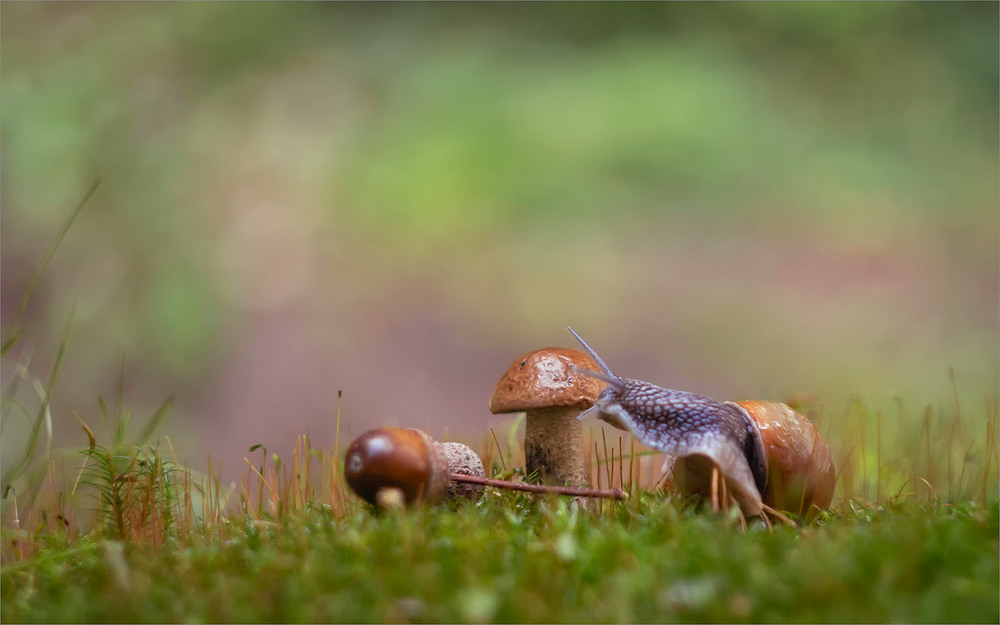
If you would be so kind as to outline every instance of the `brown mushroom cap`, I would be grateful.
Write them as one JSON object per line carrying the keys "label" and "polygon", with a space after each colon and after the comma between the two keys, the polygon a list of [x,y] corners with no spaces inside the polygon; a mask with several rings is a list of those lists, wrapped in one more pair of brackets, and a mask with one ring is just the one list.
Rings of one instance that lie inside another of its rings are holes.
{"label": "brown mushroom cap", "polygon": [[513,362],[498,383],[490,402],[490,411],[495,414],[524,411],[557,406],[590,407],[606,384],[598,379],[576,374],[571,367],[585,368],[599,372],[600,368],[594,360],[584,352],[572,349],[557,347],[550,347],[524,354]]}
{"label": "brown mushroom cap", "polygon": [[418,429],[386,427],[367,431],[352,442],[346,451],[344,474],[348,485],[361,497],[370,503],[378,505],[377,495],[380,490],[393,488],[400,489],[407,505],[419,499],[433,503],[443,498],[449,481],[447,460],[444,453],[430,436]]}

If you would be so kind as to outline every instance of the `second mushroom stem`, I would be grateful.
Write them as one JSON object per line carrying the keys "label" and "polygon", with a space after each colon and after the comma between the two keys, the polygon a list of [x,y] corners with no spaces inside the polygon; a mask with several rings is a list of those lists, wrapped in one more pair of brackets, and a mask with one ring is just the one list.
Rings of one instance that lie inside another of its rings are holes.
{"label": "second mushroom stem", "polygon": [[540,485],[502,480],[462,474],[451,474],[450,479],[454,481],[477,484],[512,490],[517,490],[529,492],[548,493],[578,497],[605,498],[615,499],[620,501],[628,498],[628,494],[620,489],[595,489],[591,488],[545,485]]}
{"label": "second mushroom stem", "polygon": [[588,471],[584,457],[583,426],[578,417],[582,410],[578,407],[555,406],[527,411],[525,423],[525,457],[526,471],[529,475],[536,472],[545,483],[553,485],[563,485],[567,483],[574,487],[588,487]]}

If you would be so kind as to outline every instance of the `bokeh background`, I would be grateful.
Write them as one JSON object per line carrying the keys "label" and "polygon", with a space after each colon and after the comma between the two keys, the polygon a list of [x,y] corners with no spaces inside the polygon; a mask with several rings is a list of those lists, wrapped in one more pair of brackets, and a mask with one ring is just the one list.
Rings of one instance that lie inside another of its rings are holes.
{"label": "bokeh background", "polygon": [[[223,473],[245,471],[243,458],[257,442],[282,455],[307,431],[316,447],[333,445],[338,390],[342,390],[342,441],[378,424],[420,426],[436,436],[479,442],[492,426],[503,436],[513,418],[491,416],[486,405],[497,379],[517,355],[546,345],[576,346],[564,328],[571,323],[619,374],[721,398],[811,398],[833,420],[854,397],[889,407],[901,399],[918,415],[925,404],[963,402],[969,419],[983,418],[998,381],[998,5],[994,3],[395,4],[383,3],[3,3],[0,7],[0,139],[2,143],[2,318],[8,324],[51,238],[98,175],[103,181],[59,248],[25,312],[23,337],[7,355],[45,381],[62,340],[68,348],[52,401],[56,443],[85,444],[74,414],[102,433],[98,395],[113,403],[124,357],[124,402],[140,425],[169,394],[176,402],[161,429],[185,460],[223,462]],[[25,423],[5,415],[4,448],[23,446]]]}

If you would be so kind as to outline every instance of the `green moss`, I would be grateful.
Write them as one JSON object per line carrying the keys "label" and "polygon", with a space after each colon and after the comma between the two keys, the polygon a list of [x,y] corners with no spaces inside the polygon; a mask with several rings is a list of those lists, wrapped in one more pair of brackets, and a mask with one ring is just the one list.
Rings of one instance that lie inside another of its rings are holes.
{"label": "green moss", "polygon": [[478,622],[611,622],[716,621],[739,622],[974,622],[998,620],[997,499],[984,510],[972,504],[892,507],[836,516],[801,528],[754,523],[744,532],[731,518],[677,509],[677,501],[644,495],[638,505],[619,504],[613,515],[580,512],[562,502],[498,497],[480,503],[380,515],[359,512],[339,519],[320,509],[264,527],[236,519],[226,535],[157,549],[125,543],[118,559],[113,550],[88,538],[76,546],[55,546],[26,563],[3,568],[1,615],[5,622],[172,622],[177,621],[242,622]]}

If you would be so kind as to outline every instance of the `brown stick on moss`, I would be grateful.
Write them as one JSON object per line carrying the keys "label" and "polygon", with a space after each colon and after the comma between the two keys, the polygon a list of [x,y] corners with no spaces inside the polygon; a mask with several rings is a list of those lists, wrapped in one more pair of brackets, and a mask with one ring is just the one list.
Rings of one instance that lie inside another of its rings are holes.
{"label": "brown stick on moss", "polygon": [[547,485],[540,485],[481,477],[462,474],[451,474],[450,479],[454,481],[478,484],[513,490],[541,493],[548,493],[580,497],[603,498],[610,498],[618,500],[624,500],[628,498],[628,494],[620,489],[600,489]]}

